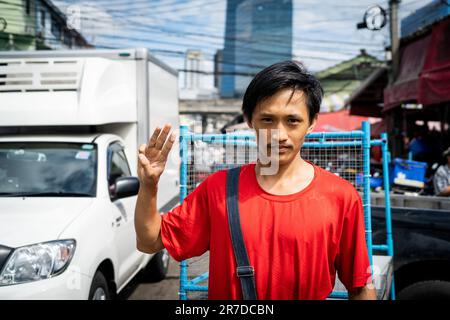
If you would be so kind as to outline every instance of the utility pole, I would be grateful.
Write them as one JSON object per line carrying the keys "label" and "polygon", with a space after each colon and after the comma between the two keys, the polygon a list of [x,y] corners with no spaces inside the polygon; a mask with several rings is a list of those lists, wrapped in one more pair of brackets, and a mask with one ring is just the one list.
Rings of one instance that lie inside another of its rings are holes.
{"label": "utility pole", "polygon": [[[389,0],[390,31],[391,49],[391,67],[389,71],[389,83],[392,84],[398,75],[400,58],[399,56],[398,17],[398,7],[401,0]],[[404,147],[403,143],[403,139],[401,134],[404,128],[402,111],[399,107],[394,110],[391,110],[391,115],[386,118],[390,118],[390,121],[387,121],[387,128],[390,133],[390,144],[393,155],[397,156],[401,156]]]}
{"label": "utility pole", "polygon": [[[391,43],[390,58],[386,57],[386,60],[390,60],[390,65],[388,73],[389,84],[392,84],[395,80],[398,74],[400,62],[399,49],[398,14],[398,7],[401,0],[389,0],[390,41]],[[387,129],[390,134],[389,136],[391,149],[394,155],[400,154],[403,149],[403,144],[401,133],[404,127],[402,111],[399,107],[394,110],[389,111],[389,115],[384,116],[387,124]],[[363,21],[357,24],[357,29],[362,29],[366,28],[373,31],[382,29],[386,22],[386,11],[380,5],[375,5],[368,8],[364,14]]]}
{"label": "utility pole", "polygon": [[399,65],[399,54],[398,50],[399,46],[398,27],[398,7],[401,0],[389,0],[390,29],[391,51],[392,65],[389,80],[390,79],[391,84],[394,80],[398,73]]}

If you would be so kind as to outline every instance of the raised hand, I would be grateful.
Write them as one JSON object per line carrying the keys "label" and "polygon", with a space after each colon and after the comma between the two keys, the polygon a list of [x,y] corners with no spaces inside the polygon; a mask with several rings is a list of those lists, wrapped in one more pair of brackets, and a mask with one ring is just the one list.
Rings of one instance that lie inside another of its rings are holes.
{"label": "raised hand", "polygon": [[162,129],[158,127],[155,129],[147,145],[145,143],[139,147],[138,162],[138,176],[141,183],[145,185],[156,186],[162,173],[163,173],[166,163],[168,155],[172,147],[175,140],[175,134],[173,133],[169,134],[171,128],[171,124],[166,124]]}

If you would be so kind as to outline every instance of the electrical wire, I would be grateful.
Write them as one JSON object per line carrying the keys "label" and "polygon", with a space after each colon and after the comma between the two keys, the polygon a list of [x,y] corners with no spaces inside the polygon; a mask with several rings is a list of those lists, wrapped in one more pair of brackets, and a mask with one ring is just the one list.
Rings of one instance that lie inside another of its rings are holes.
{"label": "electrical wire", "polygon": [[[341,41],[337,41],[326,39],[314,39],[302,37],[293,37],[293,40],[298,40],[304,42],[315,42],[335,44],[345,45],[364,46],[376,46],[378,45],[367,43],[361,42]],[[225,37],[217,35],[212,35],[203,33],[193,32],[189,32],[190,35],[195,35],[204,37],[208,37],[220,39],[228,39],[234,41],[239,41],[242,40],[238,37]],[[95,18],[90,18],[82,17],[81,20],[97,22],[110,22],[110,20],[107,20]],[[150,27],[156,28],[156,26],[151,26],[131,20],[128,18],[127,22],[140,26],[151,28]],[[157,27],[161,30],[169,32],[177,32],[180,36],[184,36],[187,32],[170,30],[161,27]],[[170,22],[177,23],[183,26],[183,23],[178,20],[162,19],[162,21],[166,22]],[[264,40],[269,40],[271,35],[273,40],[278,41],[278,38],[274,38],[273,34],[269,34],[269,37]],[[333,22],[337,20],[328,20],[319,21],[322,22]],[[0,3],[7,3],[11,5],[11,3],[5,2],[7,1],[0,0]],[[23,7],[23,5],[17,4],[12,4],[13,5]],[[194,25],[191,23],[186,23],[186,25],[190,26]],[[123,18],[123,16],[113,17],[116,18]],[[126,16],[127,17],[131,16],[128,13]],[[200,25],[199,25],[199,27],[205,27]]]}

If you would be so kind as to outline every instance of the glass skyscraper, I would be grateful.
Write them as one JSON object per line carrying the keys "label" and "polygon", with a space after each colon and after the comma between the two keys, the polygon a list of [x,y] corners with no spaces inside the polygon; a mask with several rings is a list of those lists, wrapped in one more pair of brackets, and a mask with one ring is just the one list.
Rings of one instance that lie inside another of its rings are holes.
{"label": "glass skyscraper", "polygon": [[220,86],[220,95],[224,98],[232,98],[241,97],[255,73],[267,66],[280,61],[292,59],[292,0],[227,0],[227,7],[226,25],[225,34],[225,44],[223,52],[222,71]]}

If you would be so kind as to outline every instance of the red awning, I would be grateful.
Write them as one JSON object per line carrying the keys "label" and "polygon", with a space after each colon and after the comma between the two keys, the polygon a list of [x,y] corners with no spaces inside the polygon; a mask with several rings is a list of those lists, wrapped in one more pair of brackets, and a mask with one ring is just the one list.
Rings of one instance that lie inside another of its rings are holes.
{"label": "red awning", "polygon": [[427,57],[424,65],[420,79],[419,94],[420,103],[427,105],[432,104],[437,104],[443,102],[450,101],[450,19],[446,19],[446,20],[434,26],[432,33],[431,46],[429,46]]}
{"label": "red awning", "polygon": [[318,121],[313,131],[316,132],[331,132],[348,131],[355,130],[361,127],[361,121],[366,121],[369,119],[367,117],[355,116],[350,115],[348,109],[338,111],[334,112],[328,112],[320,113],[318,117]]}
{"label": "red awning", "polygon": [[400,56],[399,74],[395,82],[384,90],[384,107],[383,111],[385,111],[406,102],[418,101],[419,83],[419,76],[424,64],[427,50],[432,35],[427,35],[406,45],[405,47],[401,49]]}
{"label": "red awning", "polygon": [[384,90],[384,107],[383,112],[404,103],[413,102],[427,105],[440,103],[450,101],[450,17],[433,26],[431,32],[409,43],[400,50],[400,64],[398,77],[395,82]]}

